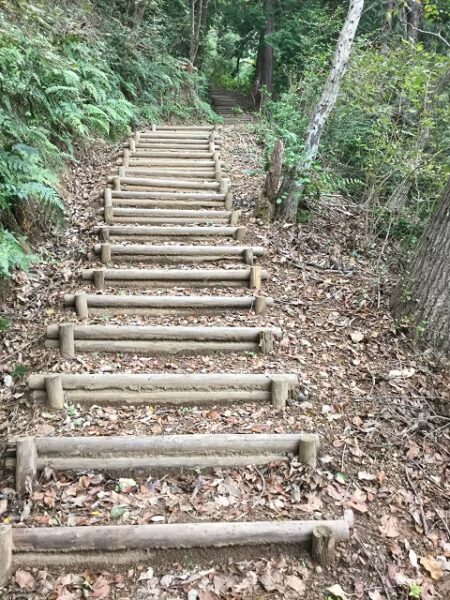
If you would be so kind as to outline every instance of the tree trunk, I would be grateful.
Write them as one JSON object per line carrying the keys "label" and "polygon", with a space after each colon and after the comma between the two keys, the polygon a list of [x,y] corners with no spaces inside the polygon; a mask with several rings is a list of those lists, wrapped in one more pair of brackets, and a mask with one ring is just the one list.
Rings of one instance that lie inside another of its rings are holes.
{"label": "tree trunk", "polygon": [[392,34],[393,20],[394,0],[386,0],[386,3],[384,21],[381,36],[382,41],[381,46],[384,53],[388,50],[389,41]]}
{"label": "tree trunk", "polygon": [[134,30],[138,29],[143,19],[147,5],[147,0],[134,0],[132,5],[131,20],[131,29]]}
{"label": "tree trunk", "polygon": [[189,59],[193,66],[194,65],[200,45],[201,35],[207,20],[207,12],[209,0],[190,0],[190,38]]}
{"label": "tree trunk", "polygon": [[266,177],[264,187],[262,193],[257,202],[255,209],[255,217],[267,222],[272,220],[275,212],[275,203],[278,193],[281,181],[282,165],[284,150],[284,145],[282,140],[278,139],[275,144],[270,160],[270,167]]}
{"label": "tree trunk", "polygon": [[284,196],[280,205],[280,209],[277,215],[278,219],[288,221],[296,221],[298,209],[302,198],[304,185],[302,180],[309,171],[318,151],[321,136],[329,116],[337,100],[341,82],[347,68],[352,46],[364,5],[364,0],[350,0],[349,10],[338,40],[330,71],[320,99],[313,112],[308,128],[304,151],[294,172],[285,176],[281,190]]}
{"label": "tree trunk", "polygon": [[267,38],[274,30],[274,20],[272,0],[265,0],[264,9],[266,17],[266,23],[264,31],[261,32],[260,36],[256,66],[256,72],[253,96],[254,95],[256,107],[261,108],[267,98],[271,96],[273,88],[273,47],[267,43]]}
{"label": "tree trunk", "polygon": [[442,194],[438,209],[431,218],[420,241],[416,254],[409,268],[395,289],[392,299],[391,306],[395,314],[399,317],[407,320],[407,324],[414,328],[415,335],[423,341],[431,344],[450,356],[450,197],[450,178]]}
{"label": "tree trunk", "polygon": [[413,43],[417,42],[418,36],[418,29],[420,26],[421,9],[421,5],[419,0],[407,0],[407,39]]}

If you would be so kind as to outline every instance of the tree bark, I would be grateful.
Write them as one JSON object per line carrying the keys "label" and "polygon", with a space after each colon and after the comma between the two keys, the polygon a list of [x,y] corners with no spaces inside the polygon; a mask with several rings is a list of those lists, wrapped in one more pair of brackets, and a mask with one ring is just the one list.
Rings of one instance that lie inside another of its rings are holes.
{"label": "tree bark", "polygon": [[392,298],[391,307],[397,316],[406,320],[408,325],[412,327],[416,337],[450,355],[450,232],[450,178],[442,194],[439,207],[430,220],[421,239],[415,256],[409,268],[395,290]]}
{"label": "tree bark", "polygon": [[286,175],[281,186],[282,200],[277,216],[278,219],[286,221],[295,221],[300,203],[303,195],[304,183],[302,179],[309,171],[318,152],[321,136],[329,116],[337,100],[342,79],[346,71],[353,43],[364,6],[364,0],[350,0],[347,16],[339,37],[332,62],[331,68],[320,99],[314,110],[308,127],[304,151],[297,166],[292,173]]}
{"label": "tree bark", "polygon": [[275,203],[278,193],[281,181],[282,167],[284,148],[283,140],[278,139],[275,144],[270,160],[270,167],[266,177],[264,187],[261,195],[258,200],[255,210],[255,217],[267,222],[271,221],[275,212]]}
{"label": "tree bark", "polygon": [[190,38],[189,59],[192,65],[194,65],[199,49],[201,38],[201,34],[207,21],[207,12],[209,0],[190,0]]}
{"label": "tree bark", "polygon": [[260,109],[267,98],[271,97],[273,89],[273,47],[267,42],[267,38],[274,30],[274,20],[272,0],[265,0],[264,7],[264,12],[266,16],[266,22],[265,29],[260,34],[256,67],[256,71],[254,89],[255,106]]}
{"label": "tree bark", "polygon": [[418,28],[420,28],[421,9],[421,5],[419,0],[407,0],[407,39],[413,43],[417,42],[418,36]]}

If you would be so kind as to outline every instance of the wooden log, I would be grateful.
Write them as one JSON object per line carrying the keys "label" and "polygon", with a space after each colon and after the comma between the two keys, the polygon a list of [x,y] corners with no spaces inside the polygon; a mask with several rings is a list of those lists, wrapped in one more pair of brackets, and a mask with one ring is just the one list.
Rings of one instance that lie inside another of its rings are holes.
{"label": "wooden log", "polygon": [[245,264],[252,266],[254,262],[254,255],[253,248],[246,248],[243,255]]}
{"label": "wooden log", "polygon": [[274,348],[273,338],[272,331],[268,330],[265,330],[260,332],[259,344],[262,354],[268,354],[272,352]]}
{"label": "wooden log", "polygon": [[77,292],[74,297],[74,304],[75,310],[79,319],[83,320],[88,319],[89,315],[87,297],[86,293],[82,292]]}
{"label": "wooden log", "polygon": [[203,153],[210,153],[214,151],[211,147],[207,144],[192,142],[188,142],[184,143],[176,142],[171,143],[167,141],[163,143],[157,142],[141,143],[136,146],[136,151],[188,151],[194,153],[200,152]]}
{"label": "wooden log", "polygon": [[16,444],[16,488],[19,493],[25,493],[31,486],[36,477],[37,471],[37,456],[35,439],[31,437],[17,439]]}
{"label": "wooden log", "polygon": [[246,227],[217,226],[183,226],[179,225],[169,226],[118,226],[103,226],[95,229],[101,234],[101,238],[105,240],[113,240],[142,241],[146,239],[159,238],[184,238],[211,237],[231,237],[241,242],[246,232]]}
{"label": "wooden log", "polygon": [[112,193],[110,188],[105,188],[104,197],[104,218],[106,223],[109,224],[113,222],[113,212]]}
{"label": "wooden log", "polygon": [[[75,350],[82,353],[97,352],[123,353],[140,354],[152,356],[165,355],[178,355],[176,354],[188,355],[218,353],[231,353],[256,352],[262,348],[257,343],[250,341],[207,341],[187,340],[177,341],[153,340],[149,341],[143,340],[121,340],[113,341],[98,339],[93,340],[81,340],[75,342]],[[45,343],[45,347],[50,348],[58,348],[58,343],[54,340],[49,339]]]}
{"label": "wooden log", "polygon": [[94,285],[97,290],[101,290],[104,289],[105,285],[105,269],[98,269],[93,271],[92,272],[92,278]]}
{"label": "wooden log", "polygon": [[[201,386],[208,388],[225,388],[241,386],[253,388],[258,387],[267,390],[271,390],[272,382],[274,377],[280,377],[286,379],[291,387],[298,384],[298,374],[256,374],[234,373],[189,373],[185,374],[173,373],[132,374],[122,373],[111,373],[77,374],[61,373],[62,382],[65,390],[74,390],[84,387],[91,389],[105,389],[122,387],[132,389],[152,388],[171,389],[179,390],[184,388],[191,389]],[[30,390],[41,390],[45,389],[46,378],[52,374],[33,374],[29,376],[27,383]]]}
{"label": "wooden log", "polygon": [[117,340],[173,340],[180,341],[184,340],[213,341],[221,340],[228,341],[247,341],[258,342],[262,335],[270,333],[272,338],[281,338],[281,329],[277,328],[248,327],[194,326],[133,326],[111,325],[75,325],[71,324],[49,325],[47,329],[47,339],[57,340],[64,325],[71,325],[75,340],[101,340],[108,339],[112,341]]}
{"label": "wooden log", "polygon": [[[186,245],[182,246],[174,245],[151,245],[141,244],[133,245],[103,244],[94,246],[94,252],[101,255],[102,262],[108,262],[104,255],[104,246],[107,246],[111,254],[108,251],[107,257],[120,255],[159,256],[175,256],[180,257],[184,256],[193,257],[197,256],[214,258],[233,258],[245,256],[245,252],[250,248],[239,246],[226,246]],[[262,256],[264,252],[264,248],[260,247],[254,247],[250,249],[253,256]]]}
{"label": "wooden log", "polygon": [[225,202],[225,195],[223,194],[212,192],[181,192],[183,191],[175,192],[146,191],[124,190],[113,191],[112,200],[114,206],[115,200],[119,198],[131,198],[136,199],[140,198],[145,199],[168,200],[210,200],[221,202]]}
{"label": "wooden log", "polygon": [[[258,291],[261,287],[261,281],[263,277],[262,276],[263,273],[260,266],[252,266],[250,269],[249,287]],[[245,261],[248,265],[247,261],[247,258],[245,258]]]}
{"label": "wooden log", "polygon": [[335,550],[336,536],[334,530],[330,527],[326,525],[317,525],[312,532],[312,545],[311,549],[313,561],[325,568],[329,567],[334,563],[335,555]]}
{"label": "wooden log", "polygon": [[[254,308],[256,313],[259,314],[264,311],[267,305],[271,305],[273,302],[272,298],[247,296],[173,296],[161,295],[157,296],[119,295],[90,295],[84,294],[86,302],[86,308],[121,308],[125,307],[134,308],[154,308],[163,309],[167,308],[224,309],[250,309]],[[64,305],[67,307],[75,307],[77,295],[67,294],[64,297]],[[258,299],[262,301],[263,306],[258,309],[257,304]]]}
{"label": "wooden log", "polygon": [[0,587],[6,586],[9,582],[12,570],[12,560],[13,546],[12,527],[8,524],[0,524]]}
{"label": "wooden log", "polygon": [[199,189],[219,190],[220,184],[216,182],[200,181],[192,181],[185,179],[160,179],[150,178],[128,177],[122,176],[120,180],[121,185],[136,186],[148,186],[150,187],[155,186],[159,188],[165,188],[163,187],[174,188]]}
{"label": "wooden log", "polygon": [[207,167],[191,168],[189,170],[181,168],[178,169],[171,167],[164,168],[156,165],[155,167],[135,166],[137,167],[128,167],[125,172],[127,177],[133,177],[170,178],[174,177],[181,178],[188,178],[192,180],[198,179],[203,180],[215,180],[215,170]]}
{"label": "wooden log", "polygon": [[[64,397],[67,404],[123,406],[157,405],[162,406],[201,406],[238,404],[247,402],[258,403],[271,401],[271,393],[264,390],[251,390],[244,388],[238,391],[232,388],[227,390],[212,390],[205,388],[195,391],[183,390],[179,391],[143,390],[125,390],[110,388],[106,390],[82,389],[74,391],[66,391]],[[33,401],[47,403],[47,394],[41,390],[32,392]]]}
{"label": "wooden log", "polygon": [[159,132],[141,132],[141,140],[160,140],[158,139],[169,140],[175,139],[178,140],[197,140],[209,142],[210,136],[211,134],[206,131],[204,132],[193,132],[189,133],[165,132],[167,133]]}
{"label": "wooden log", "polygon": [[112,181],[114,191],[120,191],[121,189],[121,178],[118,176],[113,178],[113,183]]}
{"label": "wooden log", "polygon": [[59,337],[59,346],[60,352],[62,357],[69,358],[73,358],[75,355],[74,330],[74,325],[71,323],[64,323],[56,326],[57,330],[57,334]]}
{"label": "wooden log", "polygon": [[134,153],[136,151],[136,147],[135,140],[130,140],[129,144],[129,148],[130,156],[131,158],[131,153]]}
{"label": "wooden log", "polygon": [[272,396],[272,403],[275,408],[281,409],[285,408],[289,393],[289,380],[281,375],[274,375],[272,378],[271,392]]}
{"label": "wooden log", "polygon": [[314,469],[317,465],[317,459],[318,451],[320,444],[320,439],[318,435],[314,434],[304,434],[300,442],[299,447],[299,451],[298,455],[299,461],[306,464],[310,467]]}
{"label": "wooden log", "polygon": [[[115,222],[158,224],[170,224],[225,223],[230,223],[231,226],[236,226],[240,211],[209,210],[203,209],[196,210],[182,209],[130,208],[115,208],[113,214],[113,218]],[[238,215],[233,214],[238,212]]]}
{"label": "wooden log", "polygon": [[243,453],[263,455],[263,453],[284,455],[297,452],[299,442],[303,434],[296,433],[284,434],[215,434],[183,434],[148,436],[91,436],[63,437],[36,437],[34,441],[40,461],[49,460],[55,457],[95,457],[106,455],[111,457],[128,455],[137,456],[158,456],[162,455],[175,456],[193,455],[197,460],[206,455],[216,456],[223,453],[239,454]]}
{"label": "wooden log", "polygon": [[255,312],[257,315],[265,313],[268,305],[272,305],[273,303],[273,299],[268,297],[256,296],[254,299],[254,303],[253,307]]}
{"label": "wooden log", "polygon": [[190,151],[172,150],[174,151],[152,150],[141,151],[135,150],[131,150],[130,146],[131,153],[130,158],[138,157],[151,158],[183,159],[213,159],[213,153],[209,152],[195,151]]}
{"label": "wooden log", "polygon": [[128,168],[130,161],[130,149],[124,148],[123,153],[123,166],[126,168]]}
{"label": "wooden log", "polygon": [[63,382],[61,374],[57,374],[53,375],[49,375],[45,377],[45,383],[47,398],[48,405],[54,410],[59,410],[64,408],[64,395]]}
{"label": "wooden log", "polygon": [[132,159],[130,157],[130,167],[140,167],[149,165],[152,166],[156,166],[160,168],[169,168],[184,169],[187,177],[189,175],[190,169],[197,169],[214,168],[218,160],[208,159],[184,159],[181,163],[179,159],[174,159],[149,157],[147,153],[140,152],[142,153],[136,153]]}
{"label": "wooden log", "polygon": [[107,264],[111,263],[112,259],[112,248],[111,244],[107,243],[102,243],[98,248],[98,252],[96,253],[100,254],[100,259],[103,264]]}
{"label": "wooden log", "polygon": [[323,525],[333,528],[337,541],[349,540],[350,532],[348,523],[343,519],[332,521],[281,521],[193,523],[181,523],[138,525],[112,525],[94,526],[19,528],[13,529],[13,545],[15,552],[53,552],[62,554],[78,551],[115,551],[133,549],[169,548],[220,547],[233,545],[284,544],[311,544],[312,531],[316,526]]}
{"label": "wooden log", "polygon": [[[97,273],[101,273],[102,277],[102,281],[106,284],[116,282],[132,281],[139,282],[160,282],[165,281],[172,285],[179,285],[183,282],[190,282],[203,284],[209,283],[227,282],[230,286],[233,282],[242,282],[243,285],[248,284],[249,280],[250,270],[244,269],[136,269],[105,269],[103,270],[81,270],[81,276],[83,280],[93,281]],[[268,279],[268,273],[265,269],[260,272],[262,281]]]}
{"label": "wooden log", "polygon": [[237,226],[238,223],[241,215],[241,210],[235,210],[231,211],[226,211],[224,212],[230,213],[230,225],[235,226]]}

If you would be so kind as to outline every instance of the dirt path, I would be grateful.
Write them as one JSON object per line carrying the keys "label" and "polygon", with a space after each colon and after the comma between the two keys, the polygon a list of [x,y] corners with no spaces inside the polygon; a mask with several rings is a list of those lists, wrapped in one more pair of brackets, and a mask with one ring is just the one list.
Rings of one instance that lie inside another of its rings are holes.
{"label": "dirt path", "polygon": [[[440,409],[449,397],[448,365],[438,363],[431,355],[419,353],[395,327],[386,308],[392,278],[378,275],[388,265],[389,256],[379,257],[382,244],[364,234],[364,213],[338,198],[314,206],[309,224],[271,228],[253,222],[251,213],[262,179],[262,156],[253,136],[243,127],[224,132],[223,156],[233,182],[235,207],[243,209],[242,221],[249,229],[248,243],[268,248],[260,266],[270,273],[263,292],[276,300],[264,319],[265,326],[281,327],[283,335],[276,352],[267,356],[253,353],[221,355],[153,357],[80,354],[73,360],[62,359],[56,351],[43,349],[42,333],[47,324],[68,320],[61,304],[62,293],[72,293],[80,287],[74,275],[86,265],[86,254],[96,239],[91,229],[98,221],[99,200],[114,154],[105,148],[76,168],[69,181],[67,233],[47,243],[45,263],[33,266],[28,275],[18,274],[2,313],[12,323],[3,336],[2,432],[10,438],[20,435],[140,435],[186,433],[285,433],[305,431],[319,433],[323,442],[318,470],[309,473],[301,464],[280,462],[261,467],[215,469],[210,475],[193,472],[128,481],[103,473],[75,477],[47,470],[29,497],[16,498],[11,473],[5,471],[0,502],[3,520],[19,526],[121,524],[222,520],[237,521],[320,518],[339,518],[347,507],[354,510],[356,525],[352,541],[339,546],[336,566],[327,572],[313,565],[308,555],[286,547],[238,550],[152,554],[147,561],[127,570],[84,570],[20,569],[5,597],[17,597],[26,592],[37,598],[200,598],[327,598],[327,588],[339,584],[350,598],[406,598],[420,586],[422,598],[449,598],[449,419]],[[70,406],[60,413],[50,413],[31,400],[25,384],[26,373],[47,371],[75,373],[154,372],[191,373],[298,373],[300,386],[284,412],[269,405],[248,403],[227,406],[171,408],[148,405],[134,408]],[[258,326],[262,318],[252,313],[177,317],[162,315],[107,318],[110,324]],[[105,323],[100,316],[91,322]]]}

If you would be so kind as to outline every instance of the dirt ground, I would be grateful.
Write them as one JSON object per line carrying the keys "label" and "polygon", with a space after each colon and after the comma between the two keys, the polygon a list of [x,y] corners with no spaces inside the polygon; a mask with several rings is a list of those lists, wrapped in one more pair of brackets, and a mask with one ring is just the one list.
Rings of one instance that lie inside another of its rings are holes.
{"label": "dirt ground", "polygon": [[[336,563],[329,571],[313,565],[308,553],[290,547],[191,551],[152,554],[130,568],[91,569],[18,569],[10,587],[0,592],[0,598],[45,598],[53,600],[150,598],[199,600],[277,598],[390,600],[413,598],[450,599],[450,506],[449,425],[450,380],[449,364],[429,351],[419,351],[388,313],[389,294],[396,280],[394,248],[367,233],[364,208],[336,195],[311,202],[311,219],[303,225],[269,226],[254,221],[251,213],[264,177],[262,153],[251,130],[241,126],[224,132],[224,158],[232,180],[236,207],[243,208],[243,221],[249,228],[248,242],[267,248],[261,264],[270,274],[261,291],[275,300],[267,315],[237,314],[133,317],[96,317],[93,323],[269,325],[282,328],[283,335],[274,352],[267,356],[253,353],[203,356],[156,356],[80,354],[73,360],[62,360],[55,351],[44,349],[45,325],[76,319],[62,307],[62,295],[81,288],[76,273],[95,262],[90,251],[95,239],[90,230],[100,222],[100,197],[115,156],[115,148],[101,147],[75,165],[67,176],[67,228],[37,244],[43,258],[26,273],[15,274],[0,314],[10,323],[2,335],[0,431],[3,437],[2,458],[6,457],[7,441],[19,435],[109,435],[214,432],[318,432],[322,438],[319,468],[312,473],[294,461],[259,467],[170,473],[162,477],[149,473],[116,478],[107,473],[61,474],[47,468],[30,495],[18,498],[13,489],[13,474],[4,469],[0,497],[1,520],[18,526],[39,526],[340,518],[346,509],[354,510],[355,526],[350,542],[339,544]],[[69,406],[58,415],[32,401],[25,385],[28,373],[45,371],[78,373],[147,372],[297,373],[299,385],[284,412],[262,404],[174,408],[153,406],[120,408]],[[234,295],[245,290],[225,289],[218,293]]]}

